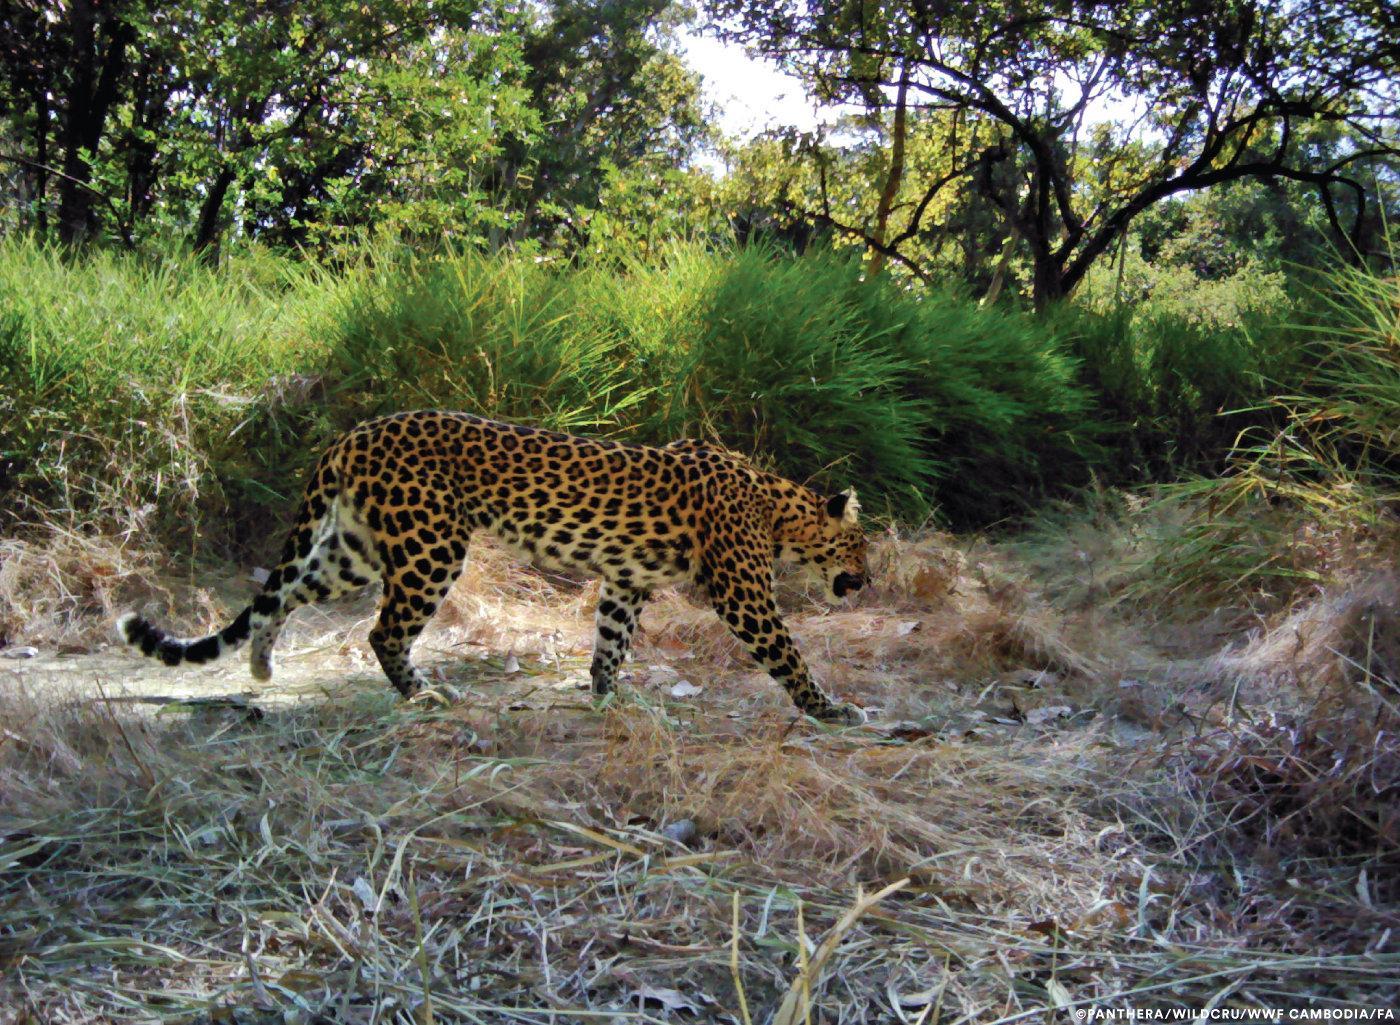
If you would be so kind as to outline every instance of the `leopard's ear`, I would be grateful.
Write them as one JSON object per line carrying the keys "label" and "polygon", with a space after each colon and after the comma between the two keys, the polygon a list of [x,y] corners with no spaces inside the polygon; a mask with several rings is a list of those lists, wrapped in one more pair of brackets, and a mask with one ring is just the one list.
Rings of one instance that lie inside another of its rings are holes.
{"label": "leopard's ear", "polygon": [[840,520],[844,524],[848,526],[855,526],[858,522],[859,513],[861,508],[854,488],[850,488],[843,492],[829,498],[826,503],[826,512],[831,518]]}

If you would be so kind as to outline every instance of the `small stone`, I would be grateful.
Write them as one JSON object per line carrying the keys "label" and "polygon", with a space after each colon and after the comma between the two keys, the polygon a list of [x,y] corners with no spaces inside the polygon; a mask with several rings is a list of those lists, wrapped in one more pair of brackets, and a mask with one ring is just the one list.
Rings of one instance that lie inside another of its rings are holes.
{"label": "small stone", "polygon": [[29,646],[9,648],[0,653],[3,657],[11,659],[29,659],[38,656],[39,652],[37,648]]}
{"label": "small stone", "polygon": [[687,818],[676,821],[662,828],[661,835],[687,846],[695,837],[697,833],[696,823]]}
{"label": "small stone", "polygon": [[1052,705],[1029,710],[1025,716],[1026,722],[1032,725],[1040,725],[1055,719],[1071,717],[1073,711],[1069,706],[1059,705]]}

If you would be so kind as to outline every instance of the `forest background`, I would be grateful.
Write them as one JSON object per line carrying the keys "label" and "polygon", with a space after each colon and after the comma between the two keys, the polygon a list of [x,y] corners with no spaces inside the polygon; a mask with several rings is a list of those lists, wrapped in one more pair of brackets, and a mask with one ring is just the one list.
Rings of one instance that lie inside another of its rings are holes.
{"label": "forest background", "polygon": [[[1385,1008],[1400,976],[1400,253],[1400,6],[1375,0],[703,0],[0,0],[0,871],[0,1023],[667,1020],[896,1022],[1057,1020],[1064,1008]],[[666,591],[648,606],[617,700],[585,699],[594,585],[520,568],[484,542],[417,649],[435,682],[420,702],[399,703],[371,661],[368,598],[298,616],[283,636],[277,679],[254,690],[229,662],[183,674],[113,648],[112,617],[135,607],[192,636],[227,622],[273,559],[308,468],[329,439],[367,416],[427,406],[650,444],[704,436],[822,490],[858,486],[872,541],[872,586],[834,611],[780,575],[784,614],[820,682],[871,711],[869,724],[836,730],[802,723],[693,590]],[[719,97],[757,104],[776,76],[805,114],[737,132]]]}

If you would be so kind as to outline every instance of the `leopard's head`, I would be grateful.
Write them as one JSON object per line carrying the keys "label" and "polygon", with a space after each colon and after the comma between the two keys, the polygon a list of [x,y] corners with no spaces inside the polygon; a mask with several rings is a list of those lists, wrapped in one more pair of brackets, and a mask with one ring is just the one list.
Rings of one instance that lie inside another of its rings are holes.
{"label": "leopard's head", "polygon": [[840,599],[857,591],[868,583],[867,541],[859,520],[860,506],[854,488],[825,499],[812,495],[812,500],[797,504],[797,512],[785,521],[777,537],[777,554],[780,559],[805,567],[819,576],[832,599]]}

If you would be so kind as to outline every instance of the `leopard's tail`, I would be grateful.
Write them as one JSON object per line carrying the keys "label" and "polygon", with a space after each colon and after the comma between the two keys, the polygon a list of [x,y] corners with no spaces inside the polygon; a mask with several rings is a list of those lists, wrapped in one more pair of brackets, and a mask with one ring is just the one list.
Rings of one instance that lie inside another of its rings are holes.
{"label": "leopard's tail", "polygon": [[250,604],[227,626],[217,632],[201,638],[178,638],[167,635],[165,631],[137,613],[127,613],[117,620],[117,631],[123,642],[149,656],[158,659],[168,665],[173,666],[188,662],[197,664],[211,661],[240,646],[250,637],[254,608]]}
{"label": "leopard's tail", "polygon": [[272,669],[271,649],[289,613],[302,605],[339,596],[370,582],[370,575],[375,572],[367,545],[358,537],[359,531],[343,531],[338,456],[334,449],[324,455],[312,475],[298,513],[296,524],[288,535],[278,566],[270,573],[260,593],[228,626],[208,636],[190,639],[173,637],[137,613],[127,613],[116,622],[122,641],[169,666],[214,661],[252,638],[251,673],[258,680],[270,679]]}

